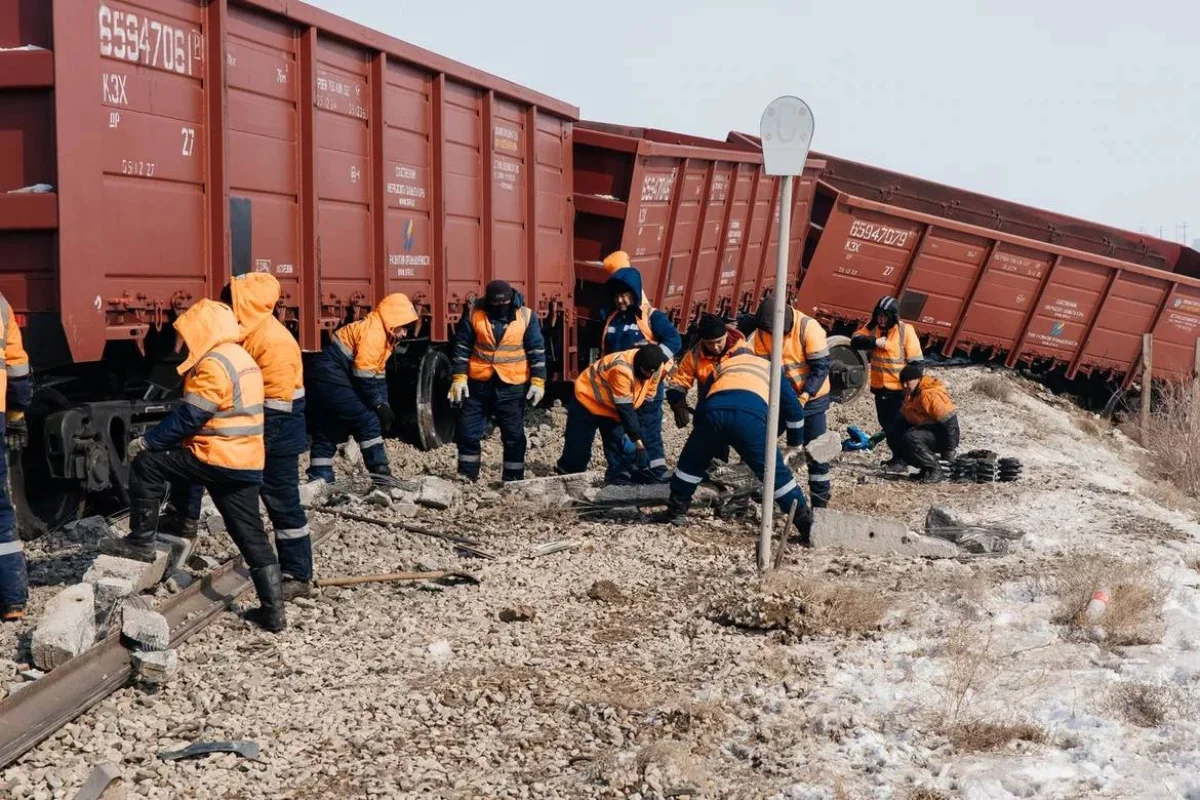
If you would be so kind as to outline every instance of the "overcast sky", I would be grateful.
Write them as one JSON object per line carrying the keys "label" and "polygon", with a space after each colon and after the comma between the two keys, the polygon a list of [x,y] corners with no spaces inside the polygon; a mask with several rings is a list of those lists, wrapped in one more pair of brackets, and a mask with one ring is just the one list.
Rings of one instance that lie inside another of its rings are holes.
{"label": "overcast sky", "polygon": [[586,119],[674,130],[723,139],[731,128],[755,132],[764,105],[779,94],[797,94],[812,107],[816,121],[813,149],[1109,224],[1177,240],[1176,223],[1189,223],[1187,239],[1200,238],[1200,3],[1164,0],[909,0],[744,0],[740,12],[714,0],[608,0],[586,3],[564,0],[444,1],[422,0],[309,0],[324,9],[577,105]]}

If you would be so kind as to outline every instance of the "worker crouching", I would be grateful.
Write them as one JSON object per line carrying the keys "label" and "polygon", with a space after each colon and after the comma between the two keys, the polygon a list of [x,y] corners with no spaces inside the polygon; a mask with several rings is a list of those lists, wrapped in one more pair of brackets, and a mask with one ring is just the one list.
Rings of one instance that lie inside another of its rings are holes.
{"label": "worker crouching", "polygon": [[627,485],[633,482],[631,471],[647,467],[649,456],[637,410],[658,392],[666,373],[664,352],[657,345],[647,344],[635,349],[613,353],[590,365],[575,381],[575,398],[569,409],[563,451],[557,464],[558,474],[575,474],[587,470],[596,432],[600,431],[607,465],[605,483]]}
{"label": "worker crouching", "polygon": [[[870,323],[857,330],[851,340],[851,348],[869,353],[871,391],[874,396],[878,422],[884,432],[894,430],[904,402],[905,393],[900,378],[900,372],[908,364],[922,362],[923,354],[916,330],[911,324],[899,319],[899,302],[891,296],[883,296],[876,304]],[[889,434],[887,441],[892,454],[885,467],[903,469],[902,444],[895,436]]]}
{"label": "worker crouching", "polygon": [[[687,394],[694,384],[697,390],[697,403],[695,413],[701,413],[704,401],[712,382],[714,365],[734,350],[745,345],[745,337],[736,327],[727,323],[718,316],[705,312],[701,316],[697,324],[698,341],[686,351],[668,375],[667,382],[666,399],[672,410],[677,429],[689,426],[693,413],[686,403]],[[729,451],[727,447],[715,454],[714,458],[721,461],[728,461]]]}
{"label": "worker crouching", "polygon": [[449,396],[451,403],[463,405],[457,428],[458,473],[472,481],[479,477],[481,466],[481,440],[489,419],[494,419],[501,432],[503,450],[502,481],[523,480],[527,442],[524,427],[524,414],[527,401],[537,404],[544,398],[546,374],[544,342],[537,317],[524,303],[523,297],[505,281],[493,281],[487,285],[484,298],[459,322],[455,338],[453,374]]}
{"label": "worker crouching", "polygon": [[[803,444],[807,445],[827,432],[827,413],[831,402],[829,377],[831,361],[826,332],[818,321],[789,306],[785,310],[782,366],[784,377],[792,386],[803,411]],[[832,488],[831,464],[818,462],[806,453],[809,488],[813,507],[826,508],[831,500]],[[767,359],[771,358],[774,303],[769,297],[760,305],[756,317],[756,329],[750,338],[750,345],[755,353]]]}
{"label": "worker crouching", "polygon": [[922,364],[908,364],[901,372],[900,379],[906,390],[900,418],[889,433],[900,443],[903,460],[910,466],[921,468],[917,478],[920,482],[933,483],[944,479],[940,459],[953,460],[959,441],[960,430],[956,409],[944,384],[931,376],[925,375]]}
{"label": "worker crouching", "polygon": [[24,415],[32,400],[32,384],[29,358],[23,347],[21,332],[11,308],[4,296],[0,294],[0,350],[3,354],[3,366],[0,370],[0,621],[17,621],[24,618],[28,592],[27,566],[22,542],[18,533],[8,482],[8,459],[17,460],[28,442],[28,430]]}
{"label": "worker crouching", "polygon": [[[676,522],[686,513],[697,487],[704,478],[716,452],[726,446],[732,447],[759,480],[763,479],[768,430],[768,403],[770,395],[770,362],[747,348],[739,348],[717,363],[714,368],[714,377],[702,410],[698,410],[693,430],[685,444],[670,484],[670,494],[666,511],[656,517],[657,521]],[[776,450],[774,500],[785,514],[796,503],[794,522],[801,545],[810,546],[812,512],[780,450]],[[801,445],[803,410],[789,381],[780,381],[780,417],[786,421],[787,443],[790,448]]]}
{"label": "worker crouching", "polygon": [[[666,314],[652,307],[643,291],[641,273],[631,265],[628,254],[623,251],[615,251],[603,262],[610,275],[605,287],[613,308],[605,320],[601,350],[601,356],[628,350],[647,343],[658,344],[668,361],[674,359],[682,349],[682,340],[677,330]],[[669,477],[662,434],[663,387],[660,383],[654,394],[638,407],[640,427],[648,458],[647,476],[655,481],[665,482]]]}
{"label": "worker crouching", "polygon": [[156,558],[155,540],[160,505],[168,484],[199,484],[207,489],[230,534],[249,567],[261,605],[246,616],[271,632],[286,628],[279,563],[264,530],[257,505],[265,461],[264,434],[264,394],[262,372],[248,352],[236,343],[242,336],[231,308],[221,303],[203,298],[175,320],[177,347],[185,345],[188,353],[177,371],[184,376],[183,400],[162,422],[127,445],[127,457],[132,463],[130,485],[130,534],[124,538],[105,537],[99,542],[102,553],[149,562]]}
{"label": "worker crouching", "polygon": [[337,329],[321,352],[313,359],[307,384],[308,426],[312,439],[308,478],[333,483],[333,460],[337,448],[353,434],[361,450],[365,466],[374,479],[391,475],[383,438],[395,424],[395,416],[388,401],[386,367],[395,347],[418,317],[411,301],[402,292],[387,295],[365,318]]}

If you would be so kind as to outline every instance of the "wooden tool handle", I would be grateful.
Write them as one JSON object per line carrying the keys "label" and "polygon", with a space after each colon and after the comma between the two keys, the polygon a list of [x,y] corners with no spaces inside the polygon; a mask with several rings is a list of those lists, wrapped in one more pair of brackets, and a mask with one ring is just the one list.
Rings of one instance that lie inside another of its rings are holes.
{"label": "wooden tool handle", "polygon": [[366,583],[423,580],[434,580],[448,577],[458,574],[452,571],[437,571],[433,572],[410,572],[377,574],[358,576],[342,576],[316,579],[313,583],[316,587],[339,586],[346,586]]}

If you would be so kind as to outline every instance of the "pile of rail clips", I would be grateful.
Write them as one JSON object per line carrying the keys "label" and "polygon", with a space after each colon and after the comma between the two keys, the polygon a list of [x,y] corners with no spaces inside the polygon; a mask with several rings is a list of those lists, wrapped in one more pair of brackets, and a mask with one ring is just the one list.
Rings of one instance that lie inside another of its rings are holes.
{"label": "pile of rail clips", "polygon": [[1019,479],[1022,469],[1021,462],[1015,458],[999,458],[996,452],[981,449],[971,451],[949,462],[943,461],[942,466],[949,474],[951,481],[961,483],[978,483],[1013,482]]}

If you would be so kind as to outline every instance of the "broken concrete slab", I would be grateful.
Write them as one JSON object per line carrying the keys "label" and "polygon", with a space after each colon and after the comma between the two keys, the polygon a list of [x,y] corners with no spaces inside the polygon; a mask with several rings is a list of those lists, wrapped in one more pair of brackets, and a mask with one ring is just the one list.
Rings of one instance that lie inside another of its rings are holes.
{"label": "broken concrete slab", "polygon": [[219,567],[221,562],[217,559],[211,556],[203,554],[194,554],[188,561],[188,568],[196,572],[205,572]]}
{"label": "broken concrete slab", "polygon": [[96,635],[94,589],[91,583],[83,583],[66,588],[47,603],[42,618],[34,632],[31,649],[35,665],[42,670],[52,670],[80,654],[94,643]]}
{"label": "broken concrete slab", "polygon": [[137,651],[132,654],[131,659],[135,671],[139,679],[149,684],[158,685],[168,682],[174,678],[178,670],[178,661],[177,652],[173,649],[154,651]]}
{"label": "broken concrete slab", "polygon": [[353,439],[351,439],[338,447],[338,455],[346,461],[350,467],[355,468],[365,465],[359,444]]}
{"label": "broken concrete slab", "polygon": [[[624,486],[608,485],[582,492],[581,500],[591,504],[607,506],[665,506],[670,495],[669,483]],[[718,500],[718,493],[710,487],[701,485],[695,492],[692,503],[693,507],[707,507],[713,505]]]}
{"label": "broken concrete slab", "polygon": [[928,557],[953,557],[958,555],[958,548],[952,543],[910,532],[904,524],[881,518],[838,511],[826,508],[814,509],[814,519],[811,536],[813,546],[820,548],[842,548],[870,554],[882,555],[899,554]]}
{"label": "broken concrete slab", "polygon": [[122,800],[125,796],[122,780],[122,773],[118,766],[109,762],[101,762],[95,766],[84,784],[74,796],[73,800]]}
{"label": "broken concrete slab", "polygon": [[373,505],[385,508],[390,508],[392,504],[393,500],[391,493],[380,489],[373,489],[365,498],[365,502],[369,505]]}
{"label": "broken concrete slab", "polygon": [[144,608],[128,603],[122,610],[122,636],[144,650],[153,651],[164,650],[168,647],[170,640],[169,623],[163,615],[151,609]]}
{"label": "broken concrete slab", "polygon": [[134,593],[134,585],[130,580],[116,577],[105,577],[93,583],[95,604],[97,608],[102,610],[110,607],[120,600]]}
{"label": "broken concrete slab", "polygon": [[416,500],[417,504],[438,510],[443,510],[449,508],[457,502],[461,493],[457,486],[449,481],[435,476],[424,476],[418,480],[420,488]]}
{"label": "broken concrete slab", "polygon": [[155,561],[151,563],[101,554],[95,560],[83,577],[85,583],[94,584],[107,576],[127,580],[133,585],[135,593],[147,590],[163,580],[170,558],[170,552],[166,549],[159,549]]}
{"label": "broken concrete slab", "polygon": [[[160,533],[157,537],[156,546],[160,549],[166,549],[169,553],[169,560],[164,574],[171,574],[185,567],[196,545],[196,539]],[[211,533],[211,523],[213,519],[221,519],[219,516],[209,519]]]}
{"label": "broken concrete slab", "polygon": [[332,485],[324,480],[317,479],[300,484],[298,488],[299,490],[301,505],[308,507],[316,507],[326,503],[332,492]]}
{"label": "broken concrete slab", "polygon": [[825,464],[832,462],[841,452],[841,436],[835,431],[828,431],[806,445],[804,449],[815,462]]}
{"label": "broken concrete slab", "polygon": [[187,588],[198,579],[190,573],[184,570],[178,570],[171,575],[167,580],[166,585],[169,589],[175,592],[181,591]]}

